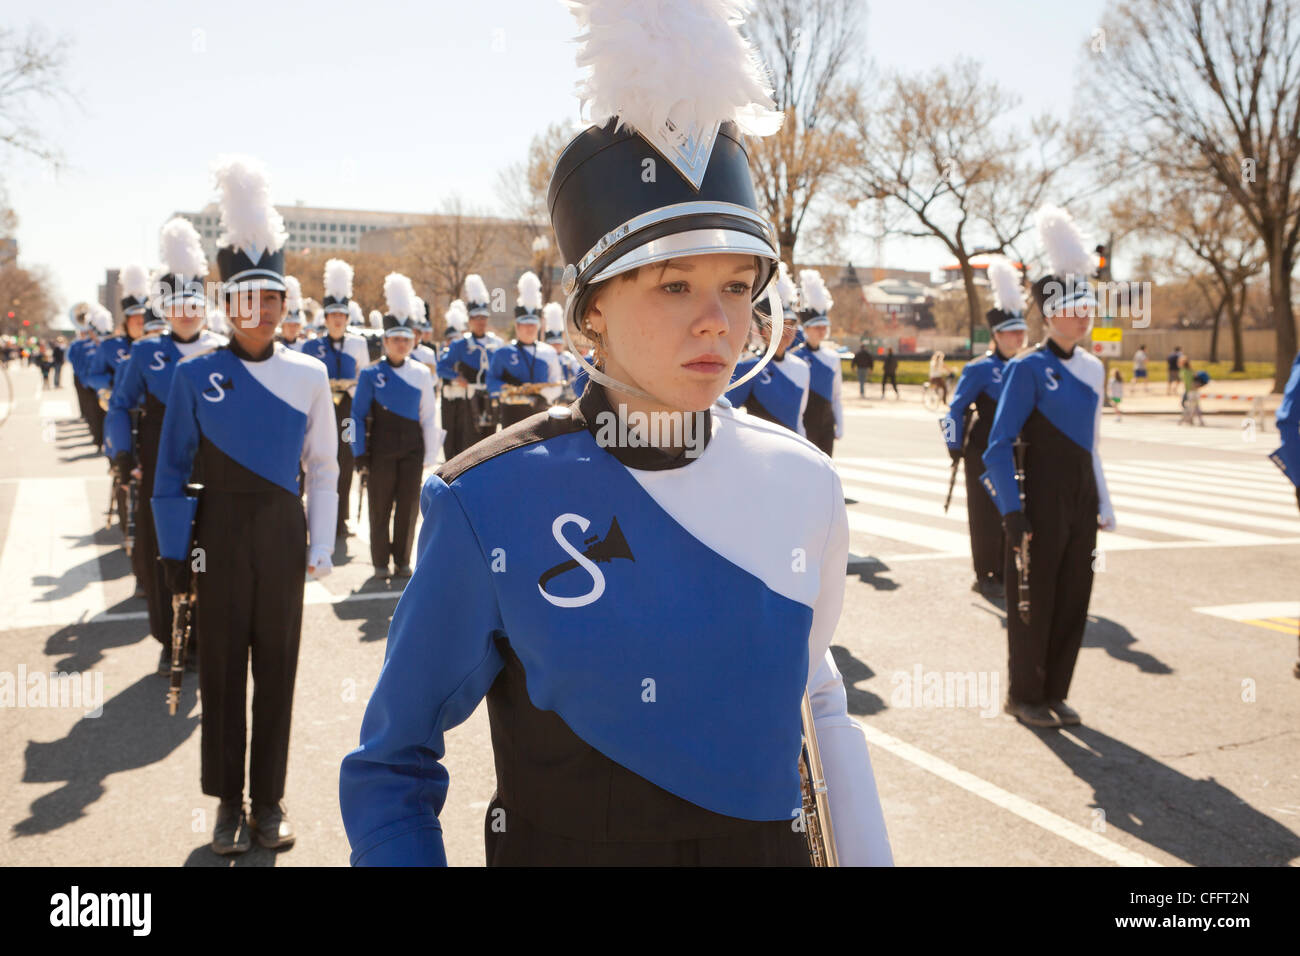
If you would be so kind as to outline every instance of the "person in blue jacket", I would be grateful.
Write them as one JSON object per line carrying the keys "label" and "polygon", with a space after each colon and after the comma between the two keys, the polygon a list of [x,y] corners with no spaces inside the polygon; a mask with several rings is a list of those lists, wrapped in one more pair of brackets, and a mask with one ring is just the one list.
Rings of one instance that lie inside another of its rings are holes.
{"label": "person in blue jacket", "polygon": [[[1300,353],[1293,362],[1282,400],[1276,413],[1276,423],[1282,444],[1269,457],[1280,468],[1296,488],[1297,503],[1300,507]],[[1300,650],[1298,650],[1298,659],[1294,667],[1294,675],[1300,679]],[[1300,634],[1298,634],[1298,645],[1300,645]]]}
{"label": "person in blue jacket", "polygon": [[[98,333],[92,320],[93,309],[88,308],[76,314],[74,321],[77,327],[77,339],[69,346],[67,358],[72,368],[74,389],[77,395],[79,410],[91,433],[92,440],[97,448],[103,446],[103,409],[100,409],[95,391],[87,383],[88,367],[98,342]],[[111,334],[111,319],[109,330]]]}
{"label": "person in blue jacket", "polygon": [[[783,322],[776,330],[782,338],[770,362],[745,384],[728,391],[726,397],[734,407],[744,407],[748,413],[783,426],[806,438],[804,419],[809,399],[812,373],[808,361],[789,351],[799,322],[795,306],[795,286],[786,269],[785,262],[780,262],[778,275],[774,282],[783,307]],[[739,380],[763,360],[757,356],[738,361],[733,377]],[[767,317],[768,302],[764,300],[756,304],[756,311]]]}
{"label": "person in blue jacket", "polygon": [[[637,24],[633,57],[609,57],[602,30],[587,34],[583,57],[619,67],[616,76],[598,74],[593,123],[561,152],[549,186],[548,207],[565,270],[567,334],[581,332],[596,343],[599,358],[580,401],[539,413],[455,456],[424,484],[416,570],[394,613],[385,661],[363,719],[359,746],[344,758],[339,779],[342,816],[356,865],[445,865],[441,814],[448,790],[444,737],[486,698],[498,782],[484,820],[489,865],[809,865],[800,807],[801,700],[809,696],[823,761],[839,860],[848,866],[892,861],[863,731],[847,714],[845,689],[828,650],[843,600],[849,531],[840,482],[827,456],[787,429],[739,413],[722,399],[778,257],[774,231],[759,208],[737,119],[752,132],[772,129],[771,105],[719,107],[665,93],[670,102],[651,105],[616,88],[625,68],[640,89],[666,62],[707,64],[713,82],[722,83],[718,33],[737,29],[719,11],[713,24]],[[688,115],[716,134],[697,150],[671,148]],[[738,76],[750,69],[748,44],[737,35],[725,49]],[[575,5],[575,15],[613,17],[612,0]],[[705,79],[673,71],[681,89],[701,89]],[[653,184],[636,173],[651,156],[659,160]],[[800,508],[787,508],[791,488],[800,488]],[[656,120],[678,109],[671,128]]]}
{"label": "person in blue jacket", "polygon": [[[983,460],[986,470],[980,480],[1002,516],[1007,538],[1007,623],[1009,654],[1009,685],[1006,710],[1028,726],[1048,728],[1081,723],[1080,714],[1065,701],[1086,626],[1098,530],[1114,530],[1115,522],[1099,453],[1101,413],[1105,385],[1103,364],[1082,346],[1092,325],[1095,298],[1087,280],[1092,265],[1076,226],[1065,210],[1048,206],[1039,212],[1038,227],[1054,270],[1034,283],[1033,296],[1046,321],[1047,339],[1035,348],[1009,362]],[[1022,598],[1015,558],[1028,534],[1028,622],[1018,608]],[[1023,505],[1016,476],[1015,443],[1024,442]]]}
{"label": "person in blue jacket", "polygon": [[979,477],[983,471],[982,460],[999,398],[1002,393],[1007,363],[1024,345],[1027,328],[1023,313],[1025,305],[1018,272],[1002,257],[989,263],[988,275],[996,306],[986,314],[994,347],[964,366],[947,412],[940,420],[943,437],[954,466],[963,461],[968,519],[975,578],[972,588],[993,602],[1004,598],[1005,537],[998,509],[980,484]]}

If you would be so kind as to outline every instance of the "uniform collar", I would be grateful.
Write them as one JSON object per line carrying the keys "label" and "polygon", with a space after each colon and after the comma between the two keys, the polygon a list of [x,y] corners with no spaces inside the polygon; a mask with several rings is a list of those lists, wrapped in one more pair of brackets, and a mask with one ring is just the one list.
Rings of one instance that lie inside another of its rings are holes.
{"label": "uniform collar", "polygon": [[190,344],[198,340],[202,334],[203,329],[199,329],[190,338],[182,338],[173,331],[170,336],[175,344]]}
{"label": "uniform collar", "polygon": [[[656,447],[600,446],[628,468],[651,471],[676,469],[688,465],[702,454],[712,436],[712,411],[707,409],[701,413],[702,419],[701,425],[703,446],[697,454],[688,456],[685,449],[677,455],[671,455]],[[570,406],[575,419],[581,422],[595,438],[600,438],[601,424],[610,420],[600,413],[617,414],[610,404],[604,388],[595,382],[589,382],[581,397]]]}
{"label": "uniform collar", "polygon": [[1062,361],[1067,360],[1073,355],[1073,349],[1068,352],[1062,349],[1052,338],[1048,337],[1045,343],[1052,353]]}
{"label": "uniform collar", "polygon": [[266,361],[274,355],[276,343],[273,341],[269,344],[265,353],[259,356],[254,356],[243,349],[236,338],[232,337],[229,343],[230,351],[238,358],[245,361],[254,362],[259,362]]}

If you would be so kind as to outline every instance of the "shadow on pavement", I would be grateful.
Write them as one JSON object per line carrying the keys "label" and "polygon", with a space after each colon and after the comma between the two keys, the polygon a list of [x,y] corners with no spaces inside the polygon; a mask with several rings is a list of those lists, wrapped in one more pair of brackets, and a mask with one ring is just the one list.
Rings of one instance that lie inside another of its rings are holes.
{"label": "shadow on pavement", "polygon": [[882,572],[887,572],[891,569],[874,557],[858,557],[856,561],[851,557],[847,572],[848,576],[856,576],[860,581],[869,585],[879,591],[891,591],[899,588],[899,584],[891,579],[879,577]]}
{"label": "shadow on pavement", "polygon": [[[365,643],[387,639],[392,615],[402,591],[389,584],[390,596],[365,600],[343,601],[331,605],[337,618],[342,621],[359,621],[361,634],[358,641]],[[366,593],[382,590],[376,586],[362,587]]]}
{"label": "shadow on pavement", "polygon": [[176,750],[201,725],[197,697],[197,681],[190,679],[184,684],[177,716],[168,716],[166,703],[167,679],[149,674],[104,703],[101,717],[82,717],[63,739],[47,742],[29,741],[24,756],[23,783],[63,782],[63,787],[37,798],[30,806],[30,816],[12,827],[14,835],[25,836],[51,832],[84,816],[86,808],[104,793],[104,782],[110,775],[159,762]]}
{"label": "shadow on pavement", "polygon": [[[135,644],[150,633],[147,619],[105,622],[77,622],[58,629],[46,639],[44,654],[53,657],[64,655],[51,665],[51,670],[67,672],[83,672],[89,670],[104,659],[106,650]],[[144,604],[133,600],[133,604]]]}
{"label": "shadow on pavement", "polygon": [[1110,619],[1089,614],[1082,644],[1083,647],[1091,647],[1102,648],[1112,657],[1120,661],[1136,665],[1143,673],[1168,675],[1173,673],[1173,669],[1152,655],[1132,648],[1138,641],[1127,628]]}
{"label": "shadow on pavement", "polygon": [[1104,810],[1106,823],[1195,866],[1286,866],[1300,855],[1300,836],[1250,806],[1212,778],[1205,780],[1193,779],[1110,736],[1084,726],[1035,734],[1076,776],[1094,789],[1094,806]]}
{"label": "shadow on pavement", "polygon": [[832,644],[831,653],[836,665],[842,675],[847,697],[847,709],[850,714],[868,716],[882,712],[887,706],[883,700],[875,694],[854,686],[859,682],[869,680],[875,673],[866,663],[859,660],[845,647]]}
{"label": "shadow on pavement", "polygon": [[219,855],[211,849],[210,841],[194,849],[185,860],[183,866],[200,868],[275,867],[279,853],[292,852],[292,847],[279,850],[271,850],[263,847],[253,838],[251,848],[242,854],[233,854],[226,856]]}

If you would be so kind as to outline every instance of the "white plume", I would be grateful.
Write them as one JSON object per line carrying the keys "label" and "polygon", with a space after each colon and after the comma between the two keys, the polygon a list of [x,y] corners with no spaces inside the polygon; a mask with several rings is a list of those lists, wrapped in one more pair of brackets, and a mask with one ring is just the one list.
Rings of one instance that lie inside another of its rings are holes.
{"label": "white plume", "polygon": [[206,276],[209,270],[208,264],[199,233],[190,221],[182,217],[174,217],[163,226],[160,238],[160,252],[165,271],[174,274],[189,278]]}
{"label": "white plume", "polygon": [[381,311],[377,310],[371,310],[369,317],[369,322],[372,329],[383,329],[383,317]]}
{"label": "white plume", "polygon": [[784,115],[772,109],[771,87],[754,50],[738,29],[752,5],[751,0],[565,0],[581,30],[577,64],[590,71],[577,90],[584,105],[589,106],[592,122],[601,127],[612,116],[646,134],[658,129],[670,117],[679,129],[706,128],[719,121],[734,120],[744,132],[761,136],[777,131]]}
{"label": "white plume", "polygon": [[353,285],[354,269],[349,263],[343,260],[333,258],[326,261],[324,268],[324,295],[338,299],[351,298]]}
{"label": "white plume", "polygon": [[218,240],[218,246],[228,246],[257,253],[251,258],[258,258],[263,252],[279,250],[287,240],[283,219],[271,204],[268,178],[265,169],[258,160],[248,156],[233,155],[219,157],[214,168],[214,174],[220,194],[222,233]]}
{"label": "white plume", "polygon": [[486,285],[479,274],[471,274],[466,276],[464,286],[465,298],[470,302],[481,304],[488,303],[490,298]]}
{"label": "white plume", "polygon": [[387,275],[384,281],[384,292],[388,313],[398,319],[408,319],[416,317],[415,309],[416,297],[412,282],[409,278],[399,273],[394,272]]}
{"label": "white plume", "polygon": [[283,277],[286,288],[286,292],[285,299],[287,307],[287,311],[290,313],[301,311],[302,307],[302,294],[300,282],[296,277],[287,275]]}
{"label": "white plume", "polygon": [[444,316],[446,323],[460,332],[464,331],[467,326],[467,308],[463,300],[457,299],[451,302]]}
{"label": "white plume", "polygon": [[538,312],[542,307],[541,280],[531,271],[527,271],[518,278],[517,287],[519,295],[518,304],[533,313]]}
{"label": "white plume", "polygon": [[833,300],[818,270],[805,269],[799,272],[801,300],[805,308],[819,314],[828,314],[833,304]]}
{"label": "white plume", "polygon": [[425,301],[420,297],[415,295],[412,316],[417,322],[422,322],[425,314]]}
{"label": "white plume", "polygon": [[987,273],[996,308],[1008,313],[1023,313],[1025,309],[1025,301],[1020,279],[1020,274],[1008,259],[1002,256],[997,256],[989,261]]}
{"label": "white plume", "polygon": [[113,318],[109,310],[97,303],[91,306],[88,319],[90,327],[99,335],[110,335],[113,330]]}
{"label": "white plume", "polygon": [[782,259],[778,266],[778,274],[775,285],[784,308],[789,309],[796,309],[798,290],[790,274],[786,264]]}
{"label": "white plume", "polygon": [[364,326],[366,322],[366,317],[360,305],[354,300],[350,299],[348,304],[349,314],[349,325],[359,325]]}
{"label": "white plume", "polygon": [[559,303],[551,302],[543,306],[542,313],[544,325],[544,331],[548,333],[562,333],[564,329],[564,308]]}
{"label": "white plume", "polygon": [[148,272],[144,266],[137,264],[129,264],[121,268],[119,275],[119,284],[123,298],[130,297],[140,299],[148,297],[150,285]]}
{"label": "white plume", "polygon": [[1038,213],[1036,218],[1039,235],[1045,247],[1053,274],[1060,277],[1071,276],[1086,277],[1092,272],[1092,260],[1085,247],[1082,235],[1070,214],[1065,209],[1055,206],[1045,206]]}

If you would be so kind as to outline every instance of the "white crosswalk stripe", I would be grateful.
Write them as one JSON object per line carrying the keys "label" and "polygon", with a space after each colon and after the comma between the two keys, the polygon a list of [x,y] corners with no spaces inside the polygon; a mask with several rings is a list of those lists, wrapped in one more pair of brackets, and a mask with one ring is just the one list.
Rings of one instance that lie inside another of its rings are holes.
{"label": "white crosswalk stripe", "polygon": [[[1169,465],[1120,461],[1105,464],[1118,524],[1117,531],[1099,533],[1098,549],[1106,551],[1270,545],[1300,542],[1300,520],[1291,486],[1267,459],[1255,462],[1189,461]],[[969,544],[964,477],[959,475],[947,515],[942,508],[950,469],[943,459],[873,459],[850,457],[834,460],[848,499],[852,553],[890,561],[969,556]]]}

